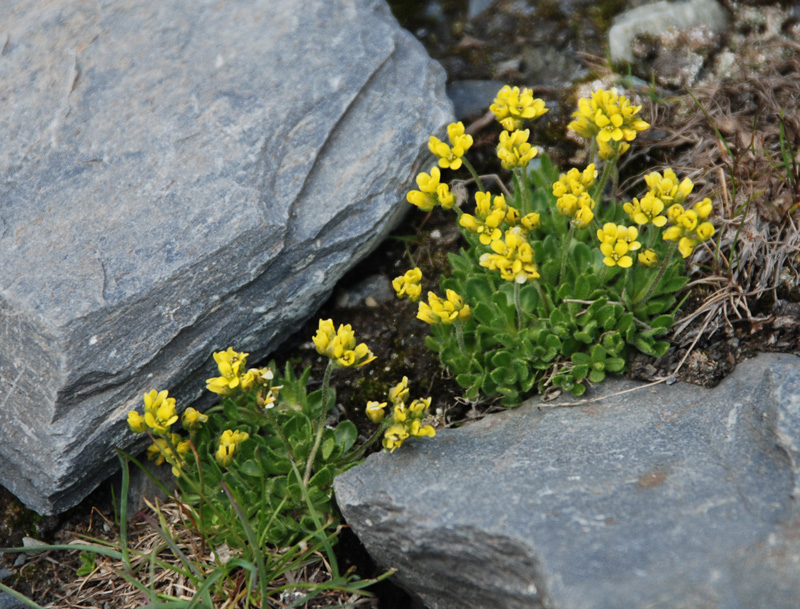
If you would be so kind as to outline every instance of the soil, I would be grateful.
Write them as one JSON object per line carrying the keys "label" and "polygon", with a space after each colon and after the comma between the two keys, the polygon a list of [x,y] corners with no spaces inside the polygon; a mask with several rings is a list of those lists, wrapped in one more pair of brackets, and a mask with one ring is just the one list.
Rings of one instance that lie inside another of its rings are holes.
{"label": "soil", "polygon": [[[332,318],[336,324],[351,324],[359,341],[367,343],[379,359],[361,373],[337,371],[333,379],[341,416],[354,420],[365,437],[374,427],[362,412],[366,401],[384,396],[389,388],[407,375],[413,394],[430,396],[440,426],[455,426],[500,408],[492,402],[471,403],[461,398],[461,390],[424,344],[428,326],[416,319],[417,304],[382,297],[390,280],[416,264],[424,273],[423,293],[438,288],[438,278],[450,271],[446,255],[460,247],[462,239],[450,215],[437,210],[428,215],[413,209],[384,243],[340,281],[330,301],[274,356],[281,366],[289,360],[297,369],[312,365],[312,378],[319,380],[325,364],[310,342],[319,319]],[[716,276],[716,283],[701,283],[690,290],[678,316],[692,321],[672,338],[673,346],[659,361],[640,354],[632,357],[626,375],[647,381],[668,378],[710,387],[730,373],[739,362],[761,351],[798,352],[800,301],[796,267],[798,244],[789,234],[800,199],[796,181],[784,180],[784,186],[769,183],[771,196],[787,194],[789,204],[768,218],[768,209],[747,224],[763,232],[767,243],[779,237],[796,248],[778,266],[792,271],[784,280],[757,288],[753,266],[745,273],[701,259],[694,277]],[[415,2],[395,0],[389,2],[401,22],[421,39],[431,55],[445,65],[449,80],[490,79],[526,86],[524,57],[532,39],[539,48],[551,46],[587,66],[589,79],[610,77],[602,59],[605,33],[612,15],[625,7],[625,0],[521,2],[497,1],[490,18],[466,19],[467,0],[422,0]],[[714,60],[727,48],[744,56],[748,50],[733,33],[705,57],[708,73],[695,92],[706,106],[729,111],[710,121],[690,103],[683,90],[638,84],[646,100],[642,112],[662,141],[651,140],[626,168],[630,175],[641,174],[641,167],[671,166],[692,168],[700,190],[718,198],[723,195],[717,169],[740,180],[747,173],[750,194],[764,191],[755,178],[765,170],[745,163],[754,138],[730,158],[712,155],[701,143],[720,150],[717,127],[733,115],[741,127],[731,138],[751,133],[752,117],[742,114],[741,86],[722,86],[721,77],[714,81]],[[25,509],[14,497],[0,488],[0,546],[20,546],[25,535],[50,542],[68,542],[78,533],[103,536],[114,513],[109,489],[105,484],[79,506],[58,517],[43,518]],[[66,582],[73,580],[80,563],[76,552],[30,556],[23,566],[13,567],[18,555],[4,554],[1,564],[15,573],[2,581],[44,605],[71,606],[63,597]],[[579,153],[576,144],[563,136],[574,102],[575,91],[545,86],[535,92],[553,105],[553,110],[531,135],[562,167]],[[799,92],[795,86],[768,108],[763,98],[752,112],[771,117],[770,128],[778,129],[774,116],[784,110],[790,122],[783,124],[793,150],[800,150]],[[498,172],[494,153],[499,127],[489,120],[470,125],[476,143],[469,156],[482,174]],[[364,577],[377,573],[356,537],[346,532],[340,545],[343,563],[356,565]],[[411,600],[387,582],[378,589],[380,608],[409,607]],[[762,78],[779,78],[768,66],[778,62],[760,61],[747,66],[745,73],[756,89]],[[356,303],[352,302],[366,284],[372,286]],[[788,60],[797,59],[798,48],[793,49]]]}

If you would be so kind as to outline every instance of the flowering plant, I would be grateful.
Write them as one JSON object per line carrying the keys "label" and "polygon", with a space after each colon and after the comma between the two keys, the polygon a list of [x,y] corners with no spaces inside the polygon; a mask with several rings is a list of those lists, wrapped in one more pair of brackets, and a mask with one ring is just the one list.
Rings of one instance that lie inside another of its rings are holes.
{"label": "flowering plant", "polygon": [[[684,259],[713,235],[710,198],[685,206],[694,186],[688,178],[680,180],[671,169],[645,175],[646,195],[621,204],[616,199],[617,163],[639,133],[650,126],[637,115],[641,109],[614,89],[596,91],[590,98],[581,99],[569,127],[590,143],[591,164],[561,174],[544,154],[529,143],[530,130],[522,130],[523,122],[543,115],[548,109],[529,89],[502,88],[490,109],[504,128],[496,151],[503,167],[511,172],[514,187],[503,194],[490,194],[464,155],[470,146],[460,145],[448,150],[447,164],[440,162],[445,149],[431,148],[443,167],[455,168],[454,157],[469,170],[476,186],[474,214],[463,211],[446,197],[408,195],[408,202],[430,212],[438,203],[445,209],[454,209],[467,247],[450,257],[453,275],[440,281],[446,300],[429,291],[428,303],[420,301],[418,318],[432,326],[426,345],[435,350],[470,398],[501,395],[506,406],[516,405],[535,388],[542,392],[555,388],[581,395],[589,384],[602,381],[607,373],[623,371],[630,348],[661,357],[670,346],[661,338],[672,326],[676,292],[685,286]],[[404,275],[395,280],[395,290],[408,292],[407,280]],[[465,138],[461,123],[449,126],[448,132]],[[436,192],[449,193],[436,170]],[[416,286],[422,279],[414,274]]]}

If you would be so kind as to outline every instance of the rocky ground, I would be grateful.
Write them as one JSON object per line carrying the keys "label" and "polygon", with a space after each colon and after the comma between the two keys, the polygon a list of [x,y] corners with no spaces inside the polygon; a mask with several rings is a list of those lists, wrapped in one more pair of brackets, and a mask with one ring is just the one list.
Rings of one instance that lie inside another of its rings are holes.
{"label": "rocky ground", "polygon": [[[751,2],[731,5],[742,18],[727,36],[697,44],[696,55],[702,62],[689,81],[681,84],[680,65],[667,81],[649,80],[650,68],[659,64],[664,41],[641,40],[636,66],[628,82],[642,99],[644,116],[654,127],[625,170],[631,176],[662,165],[691,171],[699,188],[729,210],[720,223],[739,221],[739,238],[753,245],[740,251],[739,265],[707,257],[697,261],[695,285],[684,304],[670,352],[661,361],[637,355],[627,373],[639,380],[670,376],[703,386],[714,386],[742,360],[764,350],[791,352],[797,349],[800,290],[798,283],[796,210],[800,200],[800,177],[795,166],[777,174],[765,151],[779,151],[782,132],[792,151],[800,150],[799,71],[797,36],[800,11],[789,3],[783,8]],[[451,89],[477,104],[480,89],[458,84],[468,80],[538,86],[535,92],[549,103],[550,115],[537,126],[532,138],[560,164],[579,159],[578,147],[563,136],[576,93],[565,81],[582,83],[613,78],[603,58],[605,33],[614,14],[628,5],[625,1],[499,2],[487,13],[469,18],[470,3],[451,1],[390,2],[397,16],[447,69]],[[352,324],[358,339],[368,344],[379,358],[363,375],[339,372],[335,379],[341,411],[367,433],[371,425],[362,412],[364,401],[384,395],[388,387],[407,375],[416,394],[431,395],[442,425],[454,426],[498,408],[492,403],[472,404],[460,399],[460,390],[423,343],[428,328],[416,319],[416,304],[394,300],[390,280],[416,264],[424,271],[424,290],[437,288],[439,277],[448,270],[447,253],[458,249],[461,238],[451,216],[439,210],[427,215],[414,209],[381,247],[344,278],[329,301],[275,357],[279,361],[314,367],[313,378],[320,379],[323,364],[310,341],[320,317]],[[0,492],[0,545],[21,545],[24,535],[54,541],[71,539],[76,531],[97,535],[107,526],[100,514],[114,518],[108,488],[101,488],[82,504],[61,517],[41,518],[23,509],[12,496]],[[59,598],[80,562],[64,553],[29,557],[26,561],[8,553],[3,559],[2,581],[45,604]],[[477,142],[470,157],[482,173],[495,173],[494,148],[499,127],[477,114],[465,118]],[[359,554],[357,540],[344,537],[344,557],[369,569],[368,558]],[[405,606],[400,591],[384,590],[380,607]],[[703,111],[687,96],[682,84],[688,85]],[[741,184],[738,193],[730,192],[730,176]],[[784,249],[769,246],[783,242]]]}

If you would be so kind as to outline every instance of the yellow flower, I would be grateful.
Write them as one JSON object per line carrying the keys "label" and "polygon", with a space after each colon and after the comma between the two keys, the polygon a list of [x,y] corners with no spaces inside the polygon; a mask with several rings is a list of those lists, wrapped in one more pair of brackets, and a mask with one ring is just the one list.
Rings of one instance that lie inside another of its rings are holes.
{"label": "yellow flower", "polygon": [[670,207],[667,213],[669,220],[672,225],[663,232],[661,239],[671,241],[678,241],[678,248],[683,258],[687,258],[698,244],[706,241],[712,237],[715,231],[714,227],[710,222],[704,221],[710,214],[713,208],[711,199],[707,198],[694,204],[692,209],[686,210],[680,204],[675,204]]}
{"label": "yellow flower", "polygon": [[222,434],[218,442],[218,447],[215,456],[217,462],[220,466],[227,467],[232,463],[234,454],[242,442],[249,438],[249,434],[238,430],[234,431],[227,429]]}
{"label": "yellow flower", "polygon": [[274,407],[279,393],[283,386],[272,386],[269,390],[263,389],[256,397],[257,405],[264,410],[268,410]]}
{"label": "yellow flower", "polygon": [[185,430],[190,431],[198,428],[203,423],[207,422],[208,416],[189,406],[184,412],[182,416],[182,425]]}
{"label": "yellow flower", "polygon": [[[647,129],[651,125],[636,117],[642,106],[632,106],[629,100],[624,96],[619,95],[616,89],[606,90],[601,89],[593,93],[590,99],[584,98],[579,100],[578,110],[573,114],[574,120],[567,126],[581,136],[588,139],[596,138],[605,155],[611,155],[610,146],[614,145],[610,142],[629,142],[635,139],[637,132]],[[622,153],[618,147],[617,154]]]}
{"label": "yellow flower", "polygon": [[497,148],[497,154],[501,162],[502,167],[508,170],[526,167],[533,158],[537,155],[538,151],[535,147],[528,143],[529,130],[517,130],[512,133],[504,131],[500,134],[500,143]]}
{"label": "yellow flower", "polygon": [[408,417],[408,411],[404,403],[395,403],[393,410],[393,419],[395,423],[400,423],[405,422]]}
{"label": "yellow flower", "polygon": [[471,311],[469,305],[465,304],[460,296],[452,290],[448,289],[446,292],[446,300],[441,299],[432,292],[428,293],[429,304],[422,301],[419,304],[419,308],[417,318],[429,324],[451,324],[457,320],[462,321],[467,321],[471,316]]}
{"label": "yellow flower", "polygon": [[623,208],[632,220],[639,225],[644,225],[650,223],[658,227],[663,227],[667,222],[667,216],[661,215],[665,206],[663,200],[648,192],[646,196],[640,201],[634,198],[632,203],[624,203]]}
{"label": "yellow flower", "polygon": [[506,231],[504,239],[495,240],[491,244],[492,253],[486,253],[480,256],[479,264],[483,267],[500,272],[501,278],[507,281],[522,283],[539,278],[538,268],[533,262],[534,252],[524,235],[518,228]]}
{"label": "yellow flower", "polygon": [[380,423],[383,419],[385,415],[384,409],[386,408],[387,404],[386,402],[368,401],[366,408],[366,413],[368,417],[372,422],[376,423]]}
{"label": "yellow flower", "polygon": [[408,297],[411,302],[417,302],[421,295],[421,288],[420,283],[422,279],[422,271],[416,267],[393,279],[392,284],[398,298]]}
{"label": "yellow flower", "polygon": [[426,425],[422,426],[420,420],[415,419],[411,421],[410,430],[410,435],[416,437],[435,437],[435,429],[430,425]]}
{"label": "yellow flower", "polygon": [[246,364],[246,359],[249,354],[237,352],[229,347],[226,351],[214,352],[213,357],[216,362],[221,376],[207,379],[207,389],[212,392],[222,395],[226,395],[238,388],[244,390],[248,390],[255,380],[254,374],[246,373],[242,374]]}
{"label": "yellow flower", "polygon": [[430,174],[422,172],[416,177],[416,182],[420,190],[413,190],[408,193],[406,197],[408,202],[418,207],[423,211],[431,211],[436,205],[440,205],[445,209],[449,209],[455,204],[455,198],[449,190],[449,185],[440,183],[441,174],[438,167],[432,167]]}
{"label": "yellow flower", "polygon": [[532,230],[540,226],[540,216],[538,213],[532,212],[521,218],[520,221],[521,225],[527,230]]}
{"label": "yellow flower", "polygon": [[605,223],[603,228],[597,231],[598,240],[601,242],[600,249],[604,256],[603,263],[610,267],[619,266],[622,268],[628,268],[632,266],[633,260],[629,253],[640,248],[641,244],[636,240],[638,236],[638,229],[635,227],[626,227],[622,225],[617,225],[613,223]]}
{"label": "yellow flower", "polygon": [[[158,466],[162,465],[165,461],[172,466],[172,472],[175,477],[181,476],[181,468],[184,464],[182,455],[191,450],[189,441],[182,441],[178,434],[172,433],[169,437],[169,441],[165,438],[157,438],[146,450],[148,460],[155,460],[155,464]],[[172,446],[177,451],[177,455],[173,451]]]}
{"label": "yellow flower", "polygon": [[630,145],[624,141],[619,141],[619,142],[611,140],[612,141],[602,142],[598,141],[598,156],[603,160],[610,160],[621,156],[630,149]]}
{"label": "yellow flower", "polygon": [[428,145],[430,152],[439,158],[439,167],[456,170],[460,168],[462,164],[462,157],[473,144],[473,140],[472,136],[465,134],[464,124],[459,122],[448,125],[447,129],[448,133],[448,138],[450,142],[449,146],[434,136],[430,136]]}
{"label": "yellow flower", "polygon": [[654,267],[658,262],[658,255],[653,249],[647,249],[642,252],[638,254],[638,259],[639,263],[648,268]]}
{"label": "yellow flower", "polygon": [[128,423],[132,432],[135,433],[142,433],[147,430],[147,426],[145,420],[137,411],[131,410],[128,414]]}
{"label": "yellow flower", "polygon": [[652,172],[646,175],[644,179],[650,190],[651,195],[661,200],[665,206],[677,204],[682,204],[692,191],[694,186],[691,180],[686,177],[680,184],[677,177],[672,169],[668,168],[664,172],[663,176],[658,172]]}
{"label": "yellow flower", "polygon": [[146,425],[152,429],[156,434],[163,434],[168,432],[170,426],[178,420],[175,399],[168,397],[168,391],[165,390],[160,392],[153,390],[144,395],[145,411],[144,418]]}
{"label": "yellow flower", "polygon": [[431,402],[431,398],[429,397],[427,398],[420,398],[416,399],[408,406],[408,410],[412,416],[419,419],[423,418],[430,407]]}
{"label": "yellow flower", "polygon": [[393,405],[405,402],[409,394],[408,379],[405,375],[400,382],[389,390],[388,396]]}
{"label": "yellow flower", "polygon": [[520,92],[519,87],[510,88],[507,84],[498,93],[490,109],[505,130],[510,132],[521,129],[524,120],[534,120],[548,111],[543,100],[534,98],[532,90],[525,88]]}
{"label": "yellow flower", "polygon": [[574,220],[577,228],[583,228],[591,222],[594,216],[593,212],[594,202],[588,191],[594,185],[598,173],[594,164],[590,164],[582,173],[575,167],[565,174],[561,174],[559,180],[552,185],[553,196],[557,197],[556,206],[561,214]]}
{"label": "yellow flower", "polygon": [[395,424],[387,428],[382,441],[383,447],[391,452],[393,452],[410,436],[403,425]]}
{"label": "yellow flower", "polygon": [[460,225],[469,231],[478,235],[482,244],[487,245],[502,236],[501,225],[510,219],[514,220],[518,215],[518,211],[508,206],[503,195],[499,195],[492,197],[491,193],[478,191],[475,195],[476,205],[475,211],[476,215],[462,214],[459,220]]}
{"label": "yellow flower", "polygon": [[340,326],[336,331],[332,320],[319,320],[318,332],[312,339],[316,347],[317,352],[328,357],[336,365],[340,367],[360,367],[372,362],[376,358],[364,343],[356,345],[355,337],[350,324]]}

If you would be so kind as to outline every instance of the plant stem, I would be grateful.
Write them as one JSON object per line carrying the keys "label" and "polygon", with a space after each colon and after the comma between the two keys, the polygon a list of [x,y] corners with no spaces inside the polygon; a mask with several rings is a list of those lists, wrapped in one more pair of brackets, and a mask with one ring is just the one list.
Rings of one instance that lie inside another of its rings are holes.
{"label": "plant stem", "polygon": [[329,360],[328,364],[325,370],[321,393],[321,412],[314,444],[308,458],[303,478],[303,486],[306,487],[311,476],[314,460],[318,451],[321,442],[328,410],[327,405],[327,400],[331,375],[333,368],[333,360]]}
{"label": "plant stem", "polygon": [[599,206],[599,201],[602,196],[605,186],[609,178],[612,174],[612,170],[616,167],[615,159],[613,159],[605,162],[601,177],[592,194],[592,198],[594,199],[596,206]]}
{"label": "plant stem", "polygon": [[517,327],[518,331],[522,330],[524,325],[523,320],[523,313],[521,304],[520,293],[520,283],[514,281],[514,300],[517,317]]}
{"label": "plant stem", "polygon": [[559,274],[558,279],[558,284],[560,285],[563,279],[567,259],[567,255],[573,239],[575,231],[575,226],[574,222],[570,221],[570,227],[565,241],[562,246],[562,256]]}
{"label": "plant stem", "polygon": [[476,184],[481,192],[486,192],[479,177],[473,166],[466,159],[462,157],[462,161],[463,165],[467,168],[470,173],[475,181]]}
{"label": "plant stem", "polygon": [[463,334],[463,330],[460,323],[455,323],[454,325],[458,344],[460,350],[462,354],[467,355],[467,352],[464,340]]}
{"label": "plant stem", "polygon": [[525,174],[525,168],[515,168],[513,174],[516,182],[517,192],[521,192],[522,197],[521,206],[521,215],[524,216],[532,212],[532,205],[530,189]]}
{"label": "plant stem", "polygon": [[549,317],[552,309],[551,304],[542,289],[538,281],[533,281],[534,286],[538,293],[541,301],[547,316]]}
{"label": "plant stem", "polygon": [[668,267],[677,248],[678,243],[677,241],[673,241],[670,246],[666,256],[657,274],[651,282],[643,296],[637,296],[632,300],[632,304],[637,304],[642,301],[647,301],[662,279]]}

